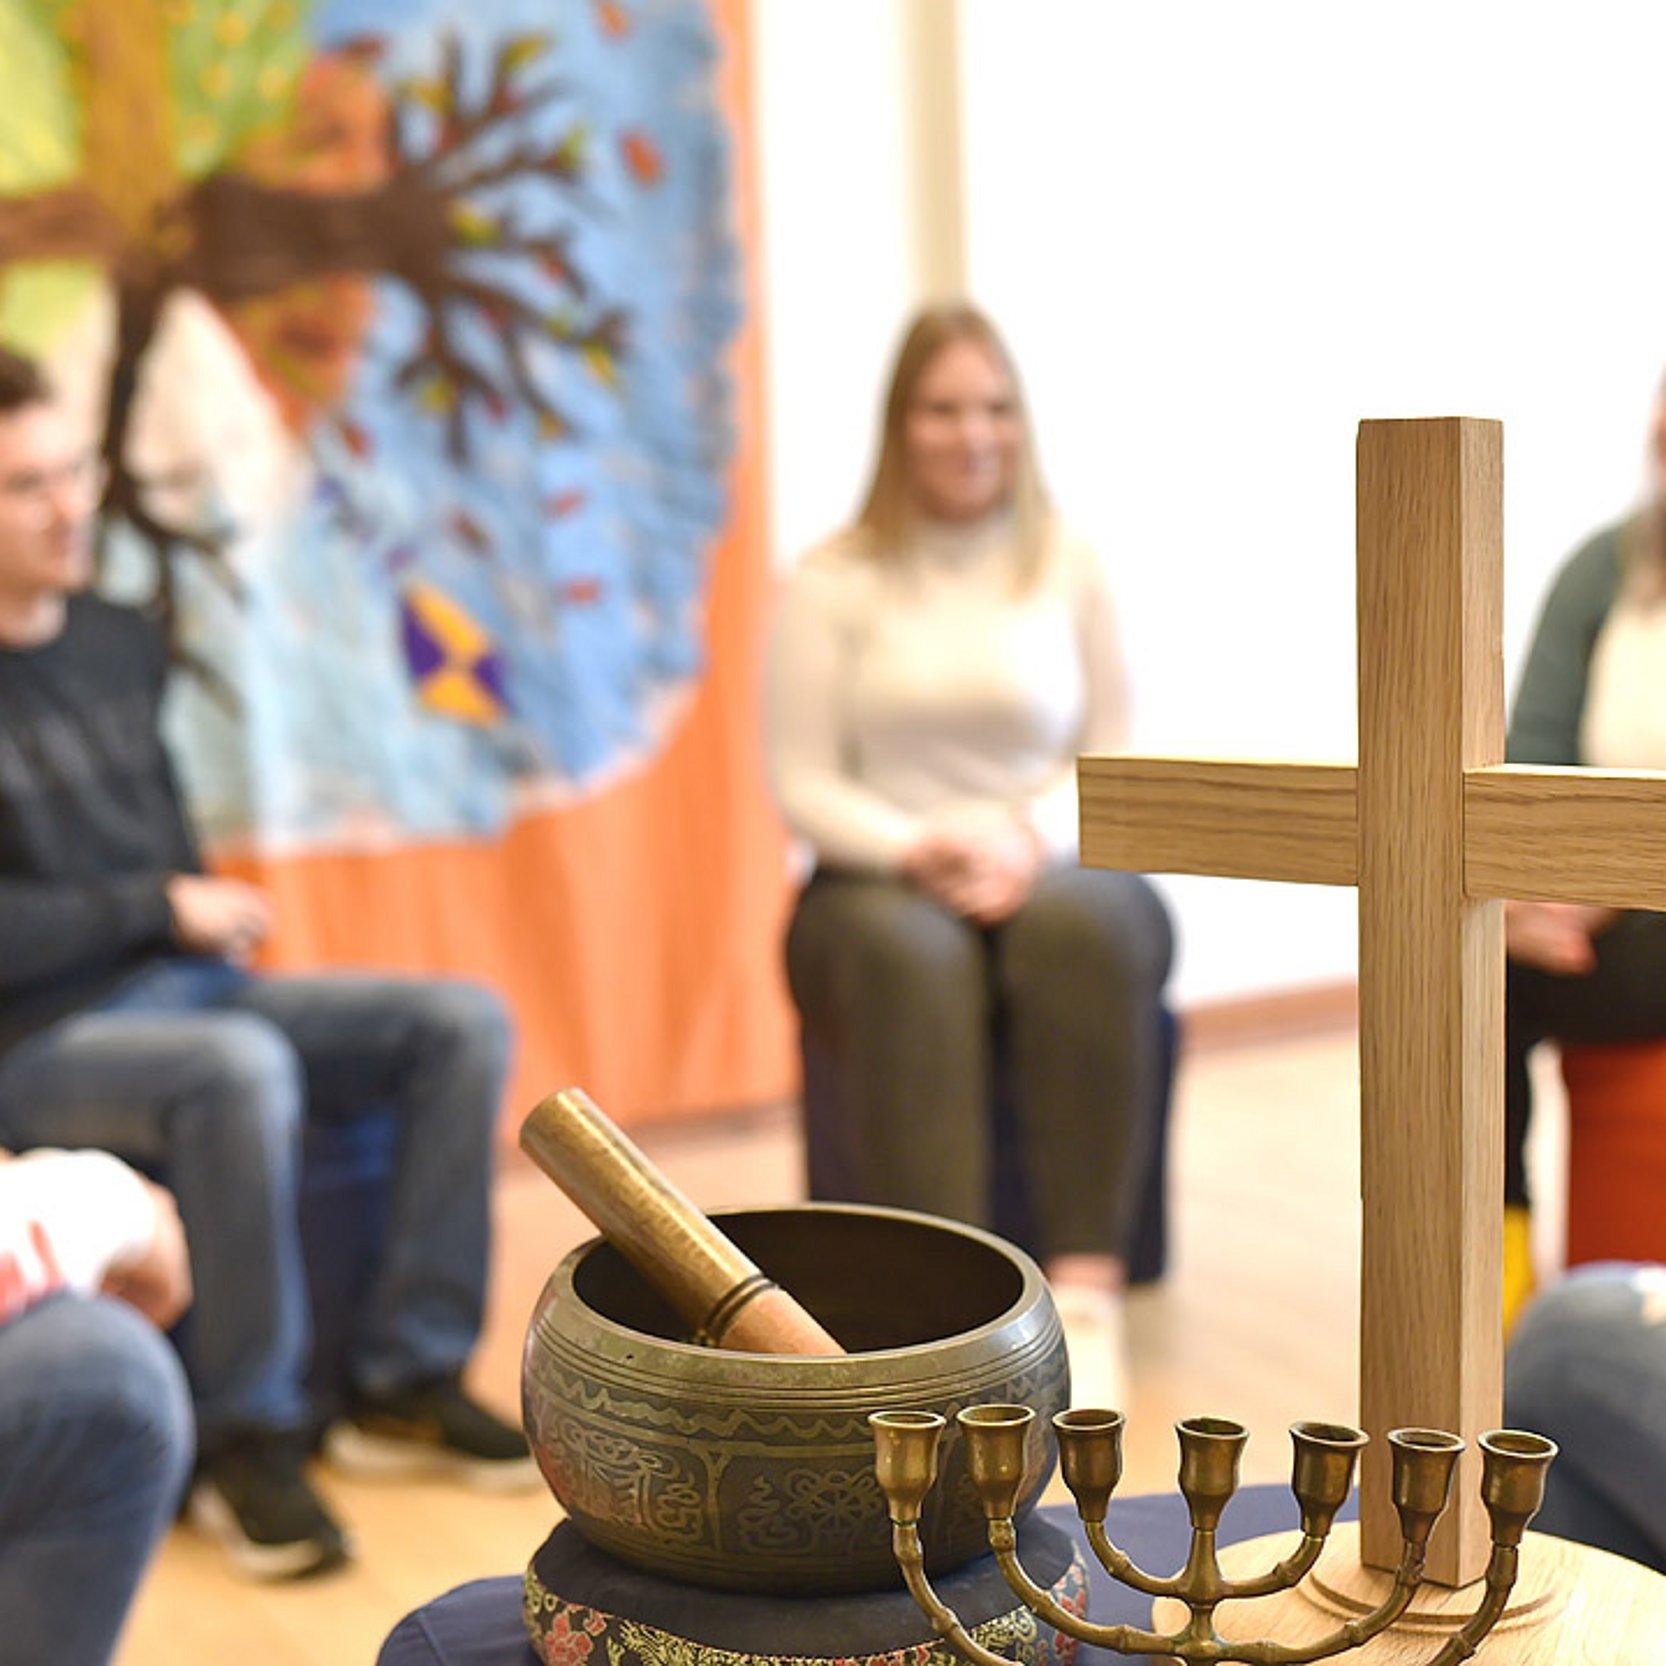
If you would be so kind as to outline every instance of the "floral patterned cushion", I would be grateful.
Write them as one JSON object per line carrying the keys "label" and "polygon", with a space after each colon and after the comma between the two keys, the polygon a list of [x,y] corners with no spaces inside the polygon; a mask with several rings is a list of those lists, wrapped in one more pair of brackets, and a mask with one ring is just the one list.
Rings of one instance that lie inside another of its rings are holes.
{"label": "floral patterned cushion", "polygon": [[[628,1567],[597,1550],[565,1522],[556,1528],[530,1562],[524,1580],[524,1617],[531,1643],[543,1666],[877,1666],[959,1666],[959,1657],[941,1640],[905,1590],[886,1592],[817,1597],[722,1592],[687,1586]],[[935,1588],[982,1644],[1023,1666],[1072,1666],[1077,1646],[1018,1603],[991,1557],[984,1557],[934,1581]],[[1086,1613],[1087,1576],[1071,1536],[1033,1515],[1020,1528],[1019,1552],[1031,1576],[1074,1614]]]}

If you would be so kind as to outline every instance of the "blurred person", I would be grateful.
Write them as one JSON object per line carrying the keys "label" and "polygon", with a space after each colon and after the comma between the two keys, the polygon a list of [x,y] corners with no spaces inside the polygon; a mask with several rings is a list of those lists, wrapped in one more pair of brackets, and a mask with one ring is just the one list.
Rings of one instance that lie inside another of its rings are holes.
{"label": "blurred person", "polygon": [[189,1303],[190,1284],[183,1230],[171,1197],[104,1152],[35,1151],[17,1159],[0,1152],[0,1660],[97,1664],[110,1659],[141,1577],[177,1506],[192,1463],[192,1423],[188,1391],[177,1358],[158,1330],[175,1322]]}
{"label": "blurred person", "polygon": [[891,375],[873,479],[855,523],[809,553],[790,577],[774,631],[767,682],[770,769],[785,819],[814,852],[817,867],[798,899],[785,945],[789,982],[805,1031],[837,1048],[864,1172],[856,1201],[912,1207],[979,1224],[988,1219],[993,1022],[1003,1025],[1042,1257],[1065,1322],[1078,1403],[1121,1404],[1124,1390],[1121,1296],[1130,1210],[1157,1069],[1158,1005],[1173,953],[1167,910],[1144,877],[1077,866],[1076,755],[1122,747],[1129,708],[1112,598],[1097,554],[1063,528],[1046,500],[1014,363],[991,323],[972,306],[927,309],[907,331]]}
{"label": "blurred person", "polygon": [[[1640,509],[1595,533],[1561,567],[1544,602],[1523,668],[1511,719],[1507,755],[1510,763],[1666,770],[1666,390],[1664,386],[1654,409],[1649,444],[1651,490]],[[1509,901],[1504,909],[1507,953],[1506,1176],[1507,1231],[1517,1238],[1515,1261],[1526,1269],[1528,1189],[1524,1148],[1531,1115],[1530,1053],[1543,1040],[1593,1044],[1666,1038],[1666,915],[1569,903]]]}
{"label": "blurred person", "polygon": [[483,1315],[492,1131],[509,1061],[510,1031],[499,1002],[471,985],[362,976],[261,978],[244,965],[269,928],[267,900],[248,884],[204,875],[157,725],[167,665],[160,635],[144,617],[87,593],[100,470],[90,445],[30,362],[0,351],[0,942],[0,1139],[16,1145],[98,1146],[167,1176],[185,1224],[197,1296],[184,1352],[200,1441],[190,1514],[254,1576],[295,1576],[341,1563],[349,1541],[307,1478],[308,1408],[301,1384],[310,1338],[295,1202],[302,1118],[346,1119],[390,1106],[400,1121],[386,1243],[348,1363],[353,1386],[345,1418],[328,1431],[325,1450],[342,1465],[387,1474],[440,1468],[483,1486],[529,1484],[536,1475],[519,1432],[470,1399],[460,1381]]}
{"label": "blurred person", "polygon": [[1628,1557],[1666,1573],[1666,1266],[1606,1263],[1578,1268],[1531,1303],[1512,1336],[1506,1360],[1505,1413],[1509,1425],[1542,1433],[1557,1441],[1561,1451],[1549,1470],[1545,1503],[1534,1529]]}

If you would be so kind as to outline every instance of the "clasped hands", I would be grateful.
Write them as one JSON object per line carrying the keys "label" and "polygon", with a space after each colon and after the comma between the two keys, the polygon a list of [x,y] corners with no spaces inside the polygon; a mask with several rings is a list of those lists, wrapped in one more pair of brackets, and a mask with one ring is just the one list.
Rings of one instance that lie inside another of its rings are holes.
{"label": "clasped hands", "polygon": [[[143,1242],[110,1261],[98,1286],[101,1292],[127,1303],[162,1330],[176,1323],[191,1304],[194,1292],[185,1232],[174,1197],[167,1189],[134,1172],[130,1180],[142,1188],[150,1209],[149,1229]],[[14,1161],[14,1152],[0,1147],[0,1165]]]}
{"label": "clasped hands", "polygon": [[145,1185],[155,1211],[153,1234],[144,1249],[110,1265],[101,1287],[103,1292],[127,1303],[164,1330],[179,1320],[192,1301],[193,1290],[184,1228],[171,1192],[147,1180]]}
{"label": "clasped hands", "polygon": [[1014,914],[1026,899],[1046,856],[1040,837],[1028,823],[1014,817],[970,825],[942,827],[925,833],[905,854],[901,865],[904,878],[954,912],[981,925],[996,925]]}
{"label": "clasped hands", "polygon": [[180,946],[195,953],[221,955],[233,960],[246,959],[265,939],[271,928],[271,908],[263,892],[239,880],[192,874],[177,874],[167,880],[166,895],[173,919],[173,933]]}

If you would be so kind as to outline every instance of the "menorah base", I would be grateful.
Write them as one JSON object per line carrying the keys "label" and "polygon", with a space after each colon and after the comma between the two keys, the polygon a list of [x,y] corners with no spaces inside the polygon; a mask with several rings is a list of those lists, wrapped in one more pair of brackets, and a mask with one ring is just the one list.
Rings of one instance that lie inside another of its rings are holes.
{"label": "menorah base", "polygon": [[[1523,1546],[1520,1575],[1508,1609],[1478,1651],[1476,1666],[1659,1666],[1666,1629],[1666,1579],[1621,1557],[1532,1532]],[[1214,1618],[1221,1636],[1230,1640],[1274,1639],[1298,1647],[1321,1639],[1345,1621],[1372,1610],[1389,1593],[1392,1577],[1359,1564],[1357,1523],[1334,1527],[1317,1567],[1293,1592],[1221,1605]],[[1445,1636],[1458,1629],[1478,1605],[1484,1587],[1478,1582],[1458,1590],[1426,1585],[1403,1621],[1362,1647],[1337,1658],[1351,1666],[1424,1666]],[[1222,1548],[1219,1561],[1228,1577],[1250,1578],[1294,1550],[1300,1535],[1291,1531]],[[1186,1621],[1187,1609],[1169,1598],[1154,1604],[1155,1627],[1172,1630]]]}

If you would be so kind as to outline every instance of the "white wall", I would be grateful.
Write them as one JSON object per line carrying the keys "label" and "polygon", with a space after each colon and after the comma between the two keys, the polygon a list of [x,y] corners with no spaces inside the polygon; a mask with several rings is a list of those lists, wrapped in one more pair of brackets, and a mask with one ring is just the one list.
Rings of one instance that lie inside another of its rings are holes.
{"label": "white wall", "polygon": [[[1657,209],[1666,8],[1640,1],[1539,9],[1480,0],[1397,0],[1393,7],[1290,0],[1090,4],[1082,0],[964,0],[962,19],[970,286],[1007,326],[1030,383],[1051,480],[1064,511],[1104,545],[1118,573],[1139,699],[1136,746],[1168,752],[1345,759],[1354,753],[1353,434],[1360,417],[1477,414],[1506,421],[1506,634],[1511,680],[1544,583],[1569,547],[1634,496],[1651,391],[1666,353],[1666,217]],[[1186,943],[1178,993],[1193,999],[1351,974],[1354,950],[1352,893],[1218,881],[1170,880]]]}
{"label": "white wall", "polygon": [[911,188],[905,109],[906,45],[899,0],[754,0],[752,13],[762,249],[763,312],[771,510],[776,558],[785,562],[850,518],[868,469],[888,352],[915,299],[917,270],[909,207]]}
{"label": "white wall", "polygon": [[[1319,0],[960,0],[969,286],[1008,327],[1029,380],[1052,484],[1067,515],[1100,541],[1116,565],[1138,695],[1136,746],[1189,753],[1348,758],[1353,752],[1353,433],[1361,416],[1478,414],[1506,421],[1507,639],[1512,677],[1539,595],[1565,550],[1633,497],[1650,394],[1666,352],[1666,219],[1657,206],[1666,10],[1650,0],[1594,0],[1546,19],[1501,0],[1407,0],[1373,8]],[[754,0],[773,513],[777,554],[787,559],[849,514],[866,471],[886,358],[921,286],[910,183],[907,5],[953,0]],[[1352,975],[1355,921],[1349,892],[1172,879],[1184,943],[1178,993],[1187,1001]]]}

